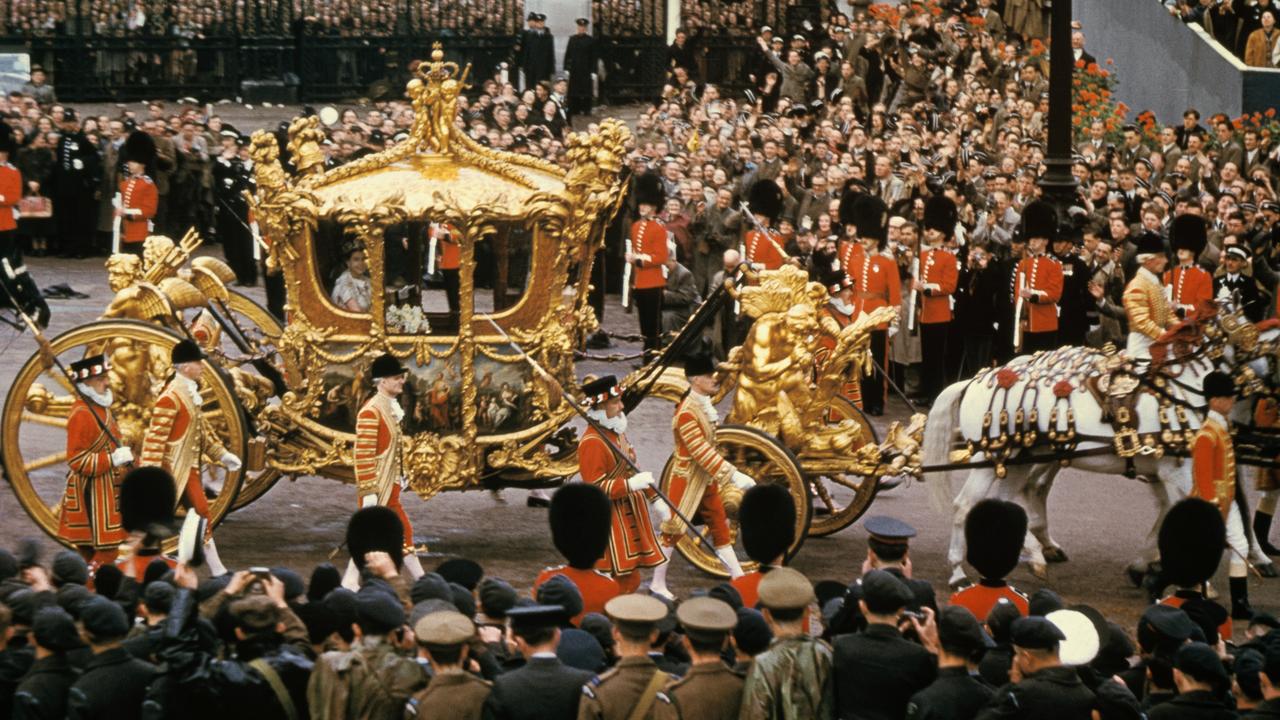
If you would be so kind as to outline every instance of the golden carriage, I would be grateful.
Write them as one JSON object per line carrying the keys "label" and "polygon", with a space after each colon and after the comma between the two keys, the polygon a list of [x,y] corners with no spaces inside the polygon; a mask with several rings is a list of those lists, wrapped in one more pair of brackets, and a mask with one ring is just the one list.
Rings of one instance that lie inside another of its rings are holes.
{"label": "golden carriage", "polygon": [[[259,498],[282,476],[321,475],[350,483],[355,414],[369,386],[368,366],[376,355],[389,351],[411,369],[405,393],[404,467],[409,488],[425,500],[445,490],[553,486],[577,473],[574,412],[559,390],[578,387],[573,352],[597,323],[587,302],[591,264],[626,190],[619,174],[632,136],[621,121],[608,120],[567,140],[565,167],[484,147],[462,133],[457,122],[458,99],[466,78],[437,48],[407,87],[416,116],[408,139],[378,153],[327,171],[320,146],[325,137],[314,116],[293,121],[286,143],[259,131],[250,147],[258,189],[251,202],[271,267],[282,272],[286,288],[285,323],[227,285],[234,277],[219,259],[195,256],[199,238],[150,238],[142,258],[114,255],[107,263],[114,298],[101,319],[58,336],[20,368],[8,395],[3,416],[4,471],[23,506],[40,527],[55,537],[66,457],[59,445],[73,391],[69,381],[50,366],[49,352],[66,362],[104,351],[112,357],[116,412],[126,444],[139,445],[152,402],[169,375],[168,350],[189,335],[210,353],[201,389],[206,417],[231,451],[250,460],[243,472],[225,473],[207,458],[210,485],[220,490],[211,505],[211,523]],[[866,362],[866,333],[860,325],[838,334],[839,377],[812,373],[813,333],[793,325],[797,319],[816,322],[822,291],[795,269],[763,274],[750,288],[718,290],[661,357],[624,380],[631,407],[645,396],[677,401],[686,385],[671,363],[732,293],[757,321],[752,341],[734,353],[723,371],[737,403],[716,437],[727,455],[756,481],[786,483],[798,500],[797,549],[807,532],[829,533],[846,526],[867,509],[892,456],[911,451],[909,437],[895,428],[885,445],[876,444],[872,426],[836,391],[843,376]],[[448,229],[458,252],[456,309],[424,307],[424,272],[433,253],[430,234]],[[342,247],[363,252],[368,268],[368,308],[341,307],[331,296]],[[783,351],[810,363],[774,378],[758,366]],[[720,571],[715,558],[689,540],[680,549],[708,572]],[[535,373],[507,335],[554,378]],[[832,511],[812,522],[811,496]],[[492,297],[476,291],[481,275],[493,286]],[[729,489],[731,515],[737,499]]]}

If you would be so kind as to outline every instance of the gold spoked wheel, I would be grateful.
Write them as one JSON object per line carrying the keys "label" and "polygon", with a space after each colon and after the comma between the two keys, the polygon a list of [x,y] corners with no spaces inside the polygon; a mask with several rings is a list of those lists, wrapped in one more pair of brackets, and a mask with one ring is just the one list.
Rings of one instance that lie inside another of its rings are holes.
{"label": "gold spoked wheel", "polygon": [[[810,484],[815,512],[809,534],[815,536],[826,536],[844,529],[864,514],[874,500],[878,487],[878,478],[835,471],[811,471],[801,462]],[[852,418],[861,426],[864,443],[878,444],[879,440],[875,430],[867,418],[853,403],[843,396],[834,396],[829,411],[829,418],[833,423]],[[857,450],[860,445],[849,450]]]}
{"label": "gold spoked wheel", "polygon": [[[38,353],[23,363],[7,393],[2,420],[3,470],[19,502],[40,528],[57,540],[61,500],[66,486],[66,421],[75,397],[73,384],[54,367],[46,369]],[[171,332],[152,324],[129,320],[106,320],[75,328],[51,340],[51,351],[65,367],[74,361],[100,353],[107,354],[112,365],[111,384],[115,400],[112,409],[120,428],[122,441],[132,447],[135,457],[139,457],[142,439],[156,397],[171,374],[170,351],[180,338]],[[246,420],[226,374],[208,361],[200,383],[203,416],[230,451],[244,458],[247,438]],[[229,511],[238,492],[242,472],[228,474],[221,492],[210,504],[210,526],[216,526]]]}
{"label": "gold spoked wheel", "polygon": [[[250,345],[250,352],[276,367],[280,367],[277,348],[283,329],[278,320],[265,308],[252,299],[238,292],[228,291],[228,308],[234,321]],[[246,474],[231,509],[238,510],[248,505],[269,491],[281,477],[280,471],[269,466],[255,474]],[[232,342],[224,337],[221,344],[226,352],[241,354]],[[240,372],[261,375],[252,364],[244,364],[237,368]]]}
{"label": "gold spoked wheel", "polygon": [[[722,455],[740,471],[750,476],[758,483],[772,483],[786,486],[796,501],[797,511],[795,541],[789,551],[789,556],[794,556],[800,548],[809,530],[811,519],[811,505],[807,482],[802,474],[795,456],[774,437],[753,428],[740,425],[723,425],[716,429],[716,443]],[[677,545],[679,552],[691,563],[708,574],[726,578],[728,574],[720,562],[709,550],[686,534]],[[730,484],[719,488],[728,518],[731,537],[736,543],[738,523],[737,515],[742,493]],[[666,492],[670,488],[672,464],[669,460],[662,473],[661,486]],[[746,561],[743,553],[738,551],[745,571],[752,572],[756,566],[755,562]],[[704,524],[696,527],[710,541],[710,532]],[[701,519],[694,517],[696,524]]]}

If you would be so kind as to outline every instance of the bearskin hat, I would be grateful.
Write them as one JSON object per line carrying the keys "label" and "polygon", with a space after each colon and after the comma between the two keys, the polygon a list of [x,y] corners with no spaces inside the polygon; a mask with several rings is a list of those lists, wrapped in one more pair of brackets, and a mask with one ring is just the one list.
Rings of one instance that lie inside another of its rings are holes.
{"label": "bearskin hat", "polygon": [[1158,541],[1163,579],[1177,586],[1190,587],[1207,581],[1216,572],[1226,546],[1226,532],[1225,523],[1217,506],[1200,498],[1187,498],[1174,505],[1166,514],[1160,526]]}
{"label": "bearskin hat", "polygon": [[347,528],[346,541],[352,559],[358,568],[364,569],[366,553],[376,551],[388,553],[398,568],[402,564],[404,545],[404,532],[402,523],[395,510],[379,505],[374,505],[357,510],[350,518]]}
{"label": "bearskin hat", "polygon": [[771,563],[787,552],[795,540],[796,509],[794,500],[786,486],[774,484],[758,484],[745,491],[739,509],[739,522],[743,546],[748,557],[761,564]]}
{"label": "bearskin hat", "polygon": [[1015,503],[996,499],[985,499],[976,504],[970,511],[965,521],[965,536],[967,547],[966,559],[985,579],[1003,579],[1016,568],[1026,535],[1028,521],[1025,510]]}
{"label": "bearskin hat", "polygon": [[1207,245],[1207,227],[1204,219],[1199,216],[1190,214],[1183,214],[1173,220],[1170,231],[1170,240],[1172,248],[1175,252],[1181,249],[1190,249],[1197,258]]}
{"label": "bearskin hat", "polygon": [[769,218],[771,222],[776,222],[783,210],[784,202],[783,194],[777,183],[771,180],[757,180],[750,188],[748,200],[749,208],[752,213],[764,215]]}
{"label": "bearskin hat", "polygon": [[155,538],[162,538],[173,534],[174,511],[177,505],[176,484],[171,474],[162,468],[154,466],[136,467],[124,477],[120,488],[119,503],[122,527],[128,532],[143,531]]}
{"label": "bearskin hat", "polygon": [[17,150],[17,144],[11,127],[2,121],[0,121],[0,152],[4,152],[9,154],[11,161]]}
{"label": "bearskin hat", "polygon": [[608,497],[600,488],[588,483],[570,483],[559,488],[552,497],[548,517],[554,545],[571,567],[579,569],[591,569],[607,550],[611,529],[611,503]]}
{"label": "bearskin hat", "polygon": [[147,169],[148,175],[153,173],[157,155],[155,142],[150,135],[142,131],[134,131],[126,138],[123,149],[123,157],[126,162],[137,162],[143,164]]}
{"label": "bearskin hat", "polygon": [[924,223],[925,229],[938,231],[949,237],[953,234],[958,220],[958,212],[955,202],[945,195],[937,194],[930,197],[925,204],[924,213]]}
{"label": "bearskin hat", "polygon": [[842,225],[856,225],[857,220],[855,207],[858,200],[865,193],[861,186],[852,181],[846,182],[841,196],[839,208],[839,218]]}
{"label": "bearskin hat", "polygon": [[869,194],[864,194],[857,198],[854,207],[854,224],[856,225],[859,238],[866,238],[875,239],[882,244],[887,241],[888,219],[888,209],[886,205],[879,197]]}
{"label": "bearskin hat", "polygon": [[1022,215],[1022,236],[1027,239],[1042,237],[1051,240],[1056,237],[1058,229],[1057,212],[1053,206],[1043,200],[1036,200],[1029,203],[1024,207]]}
{"label": "bearskin hat", "polygon": [[648,204],[660,209],[665,201],[665,193],[663,184],[660,178],[655,172],[650,171],[641,175],[637,178],[634,192],[637,204]]}

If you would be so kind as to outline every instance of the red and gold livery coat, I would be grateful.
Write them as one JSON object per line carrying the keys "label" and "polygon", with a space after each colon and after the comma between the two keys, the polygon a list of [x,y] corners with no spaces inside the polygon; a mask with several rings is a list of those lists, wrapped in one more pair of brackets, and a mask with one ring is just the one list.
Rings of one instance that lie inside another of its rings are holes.
{"label": "red and gold livery coat", "polygon": [[[702,408],[701,401],[691,392],[678,405],[672,422],[675,444],[668,495],[686,517],[691,518],[698,512],[710,530],[713,544],[719,548],[732,542],[719,489],[721,483],[727,482],[737,469],[721,455],[715,443],[715,424]],[[672,544],[684,533],[683,522],[677,517],[673,517],[661,526],[665,543]]]}
{"label": "red and gold livery coat", "polygon": [[190,507],[203,517],[208,517],[208,508],[200,475],[200,467],[203,456],[220,458],[226,451],[213,431],[207,426],[190,390],[192,383],[181,377],[175,377],[164,389],[154,405],[148,426],[143,439],[141,465],[162,467],[174,477],[180,498],[185,496]]}
{"label": "red and gold livery coat", "polygon": [[404,549],[409,552],[413,547],[413,528],[401,504],[401,431],[394,405],[395,400],[381,393],[375,393],[358,412],[354,453],[354,470],[359,504],[363,506],[365,496],[376,495],[376,502],[395,511],[400,518],[404,533]]}
{"label": "red and gold livery coat", "polygon": [[13,230],[17,228],[17,219],[15,209],[22,197],[24,184],[21,173],[15,166],[7,162],[0,165],[0,232]]}
{"label": "red and gold livery coat", "polygon": [[1192,495],[1213,503],[1219,508],[1225,518],[1235,500],[1236,486],[1236,467],[1233,444],[1230,433],[1212,413],[1201,426],[1191,444],[1192,458]]}
{"label": "red and gold livery coat", "polygon": [[[612,504],[611,519],[611,531],[607,553],[597,564],[598,569],[623,576],[640,568],[655,567],[665,562],[650,517],[647,493],[628,491],[626,481],[630,474],[630,467],[619,458],[595,427],[588,427],[581,438],[578,448],[579,468],[583,481],[595,485],[605,492]],[[625,436],[603,428],[609,441],[627,453],[634,463],[635,453]]]}
{"label": "red and gold livery coat", "polygon": [[[113,548],[127,540],[127,534],[122,527],[118,504],[118,493],[123,473],[112,464],[111,454],[116,448],[110,437],[120,437],[120,431],[109,409],[77,399],[72,406],[67,421],[66,455],[69,468],[66,487],[61,506],[58,534],[60,538],[78,546],[91,546],[95,548]],[[104,432],[99,421],[105,424],[111,434]]]}
{"label": "red and gold livery coat", "polygon": [[1063,290],[1063,273],[1061,263],[1053,257],[1043,254],[1023,258],[1018,265],[1014,283],[1015,303],[1017,299],[1016,293],[1019,287],[1031,291],[1031,296],[1027,301],[1026,313],[1027,333],[1053,332],[1058,329],[1058,304]]}
{"label": "red and gold livery coat", "polygon": [[[822,330],[818,337],[818,347],[814,354],[816,371],[820,373],[824,372],[826,363],[831,353],[835,349],[837,342],[835,333],[847,326],[853,321],[854,316],[841,311],[828,302],[820,310],[819,324]],[[841,394],[849,400],[860,409],[862,408],[861,381],[856,375],[843,384]]]}

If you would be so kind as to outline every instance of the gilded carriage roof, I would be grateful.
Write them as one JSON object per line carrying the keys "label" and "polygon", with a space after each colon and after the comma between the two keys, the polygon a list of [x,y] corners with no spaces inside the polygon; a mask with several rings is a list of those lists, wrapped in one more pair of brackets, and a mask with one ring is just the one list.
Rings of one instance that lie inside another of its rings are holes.
{"label": "gilded carriage roof", "polygon": [[465,212],[475,208],[488,208],[492,217],[524,218],[535,199],[562,198],[567,201],[566,174],[560,167],[537,158],[491,149],[472,140],[458,123],[459,96],[466,88],[466,71],[459,72],[458,64],[444,61],[442,48],[436,43],[431,60],[422,62],[406,88],[416,114],[408,138],[385,150],[324,172],[320,144],[325,138],[317,117],[298,118],[290,129],[289,148],[302,178],[296,187],[312,192],[321,216],[388,205],[399,207],[410,217],[436,216],[444,206]]}

